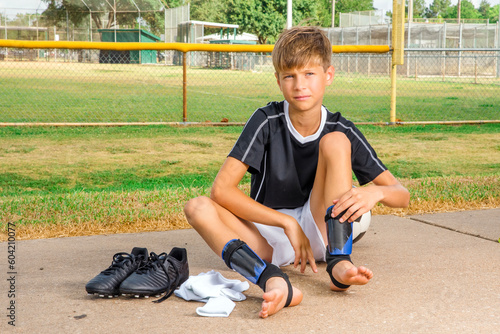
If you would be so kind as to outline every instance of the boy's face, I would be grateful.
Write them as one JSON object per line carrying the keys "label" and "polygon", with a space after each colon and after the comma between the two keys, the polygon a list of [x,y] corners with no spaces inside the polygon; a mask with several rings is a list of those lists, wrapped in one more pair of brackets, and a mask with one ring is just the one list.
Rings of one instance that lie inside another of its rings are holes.
{"label": "boy's face", "polygon": [[295,68],[276,73],[277,82],[285,98],[289,103],[289,111],[293,112],[320,111],[326,86],[328,86],[332,83],[334,75],[334,69],[332,65],[325,71],[322,66],[315,62],[310,62],[302,68]]}

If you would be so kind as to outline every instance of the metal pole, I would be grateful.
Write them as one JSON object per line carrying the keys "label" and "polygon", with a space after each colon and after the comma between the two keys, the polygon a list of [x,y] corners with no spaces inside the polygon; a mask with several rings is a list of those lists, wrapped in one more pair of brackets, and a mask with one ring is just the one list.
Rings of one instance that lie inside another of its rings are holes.
{"label": "metal pole", "polygon": [[66,10],[66,18],[67,28],[66,30],[67,34],[66,39],[67,41],[71,40],[69,38],[69,15],[67,9]]}
{"label": "metal pole", "polygon": [[446,22],[444,22],[443,25],[443,43],[442,47],[445,48],[446,48],[446,37],[447,29]]}
{"label": "metal pole", "polygon": [[[462,47],[463,29],[463,24],[460,23],[459,26],[459,49],[463,48]],[[458,77],[462,76],[461,75],[461,67],[462,57],[462,53],[460,50],[458,53]]]}
{"label": "metal pole", "polygon": [[89,18],[89,31],[90,39],[91,43],[93,41],[92,30],[92,13],[89,8],[90,15]]}
{"label": "metal pole", "polygon": [[413,16],[413,0],[408,0],[408,22],[412,22]]}
{"label": "metal pole", "polygon": [[[418,58],[416,54],[415,56],[415,81],[417,81],[418,73]],[[409,63],[409,60],[408,61]]]}
{"label": "metal pole", "polygon": [[[37,41],[39,40],[38,33],[39,35],[38,26],[38,22],[39,20],[37,11],[36,9],[36,14],[35,14],[37,25],[36,29]],[[37,56],[39,54],[38,50],[37,52]],[[37,57],[38,59],[38,56]]]}
{"label": "metal pole", "polygon": [[[7,33],[7,19],[6,10],[3,12],[5,12],[4,17],[4,28],[5,34],[5,38],[6,40],[8,36]],[[5,51],[5,60],[7,60],[8,54],[8,49],[6,46]]]}
{"label": "metal pole", "polygon": [[[486,24],[486,43],[485,47],[488,47],[489,45],[489,18]],[[499,10],[500,12],[500,7]]]}
{"label": "metal pole", "polygon": [[[500,46],[500,7],[499,9],[499,21],[497,21],[496,38],[497,48],[499,48]],[[500,78],[500,51],[497,51],[497,78]]]}
{"label": "metal pole", "polygon": [[387,25],[387,45],[391,45],[391,25],[389,22]]}
{"label": "metal pole", "polygon": [[[167,10],[166,8],[160,0],[159,1],[162,6],[163,6],[164,10],[164,38],[163,42],[166,43],[167,29]],[[166,50],[163,50],[159,52],[163,52],[165,56],[164,59],[165,64],[167,64]]]}
{"label": "metal pole", "polygon": [[[141,17],[141,13],[139,8],[135,2],[134,0],[131,0],[136,7],[138,11],[139,18],[138,19],[138,42],[141,42],[141,22],[140,24]],[[143,63],[142,62],[142,50],[139,50],[139,64]]]}
{"label": "metal pole", "polygon": [[292,0],[287,0],[287,29],[290,29],[292,26]]}
{"label": "metal pole", "polygon": [[446,69],[446,54],[444,50],[442,53],[442,81],[445,81]]}
{"label": "metal pole", "polygon": [[474,35],[473,40],[473,48],[476,48],[476,40],[477,36],[476,38],[477,31],[477,27],[474,27],[474,32],[473,37]]}
{"label": "metal pole", "polygon": [[6,8],[4,11],[4,27],[5,35],[5,39],[8,39],[7,30],[7,19]]}
{"label": "metal pole", "polygon": [[183,122],[187,122],[187,63],[187,52],[183,52]]}
{"label": "metal pole", "polygon": [[335,0],[332,0],[332,29],[335,25]]}
{"label": "metal pole", "polygon": [[89,11],[89,34],[90,40],[92,43],[92,13],[89,7],[85,2],[84,0],[81,0],[87,8]]}
{"label": "metal pole", "polygon": [[411,29],[412,23],[410,20],[408,23],[407,44],[407,48],[410,48],[411,33]]}
{"label": "metal pole", "polygon": [[[53,49],[54,51],[54,61],[58,60],[57,59],[57,50],[59,49]],[[56,40],[57,31],[56,30],[56,26],[54,26],[54,40]]]}
{"label": "metal pole", "polygon": [[391,92],[390,113],[390,124],[395,124],[396,122],[396,73],[397,65],[393,64],[392,63],[391,80]]}
{"label": "metal pole", "polygon": [[478,68],[477,60],[477,56],[474,57],[475,67],[475,84],[477,84]]}

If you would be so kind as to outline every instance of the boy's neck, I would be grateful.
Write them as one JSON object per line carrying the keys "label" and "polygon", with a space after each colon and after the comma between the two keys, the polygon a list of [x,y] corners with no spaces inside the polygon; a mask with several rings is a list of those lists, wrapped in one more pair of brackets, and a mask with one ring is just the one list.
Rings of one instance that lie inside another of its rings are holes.
{"label": "boy's neck", "polygon": [[304,137],[310,136],[317,132],[320,126],[321,122],[321,104],[318,110],[311,110],[298,112],[293,110],[289,109],[289,117],[292,124],[295,129]]}

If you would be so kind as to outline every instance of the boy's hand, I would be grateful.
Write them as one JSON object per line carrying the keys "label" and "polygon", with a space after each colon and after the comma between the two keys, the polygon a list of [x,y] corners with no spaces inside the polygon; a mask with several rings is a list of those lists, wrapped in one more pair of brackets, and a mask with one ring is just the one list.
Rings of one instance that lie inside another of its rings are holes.
{"label": "boy's hand", "polygon": [[290,241],[293,248],[295,252],[295,257],[294,266],[296,269],[300,261],[301,267],[301,274],[305,272],[306,265],[308,260],[314,273],[318,272],[314,257],[314,255],[308,239],[304,233],[300,226],[295,219],[291,219],[294,221],[289,222],[284,229],[284,231]]}
{"label": "boy's hand", "polygon": [[383,197],[377,186],[368,186],[361,188],[353,188],[347,192],[337,200],[333,200],[334,208],[332,212],[332,217],[335,217],[344,211],[347,210],[345,214],[338,219],[341,223],[345,221],[352,222],[354,221],[363,214],[371,210],[376,204]]}

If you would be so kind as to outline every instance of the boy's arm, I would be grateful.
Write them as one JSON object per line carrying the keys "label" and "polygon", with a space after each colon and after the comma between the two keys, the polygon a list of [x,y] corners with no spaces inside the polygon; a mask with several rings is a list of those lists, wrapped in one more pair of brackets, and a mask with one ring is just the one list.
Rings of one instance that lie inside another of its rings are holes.
{"label": "boy's arm", "polygon": [[348,209],[345,215],[339,219],[342,222],[348,219],[350,223],[355,220],[363,214],[369,211],[379,202],[390,207],[407,207],[409,204],[410,195],[407,189],[401,185],[399,182],[387,169],[374,179],[372,184],[364,187],[354,188],[350,190],[338,199],[333,201],[335,206],[331,216],[335,216]]}
{"label": "boy's arm", "polygon": [[211,192],[211,199],[240,218],[249,221],[283,228],[294,249],[296,257],[294,262],[295,268],[301,261],[301,271],[304,272],[308,260],[314,272],[318,272],[316,266],[312,250],[308,239],[303,232],[298,223],[293,217],[267,207],[255,201],[238,188],[238,185],[248,169],[248,165],[234,158],[230,157],[226,159],[214,182]]}

